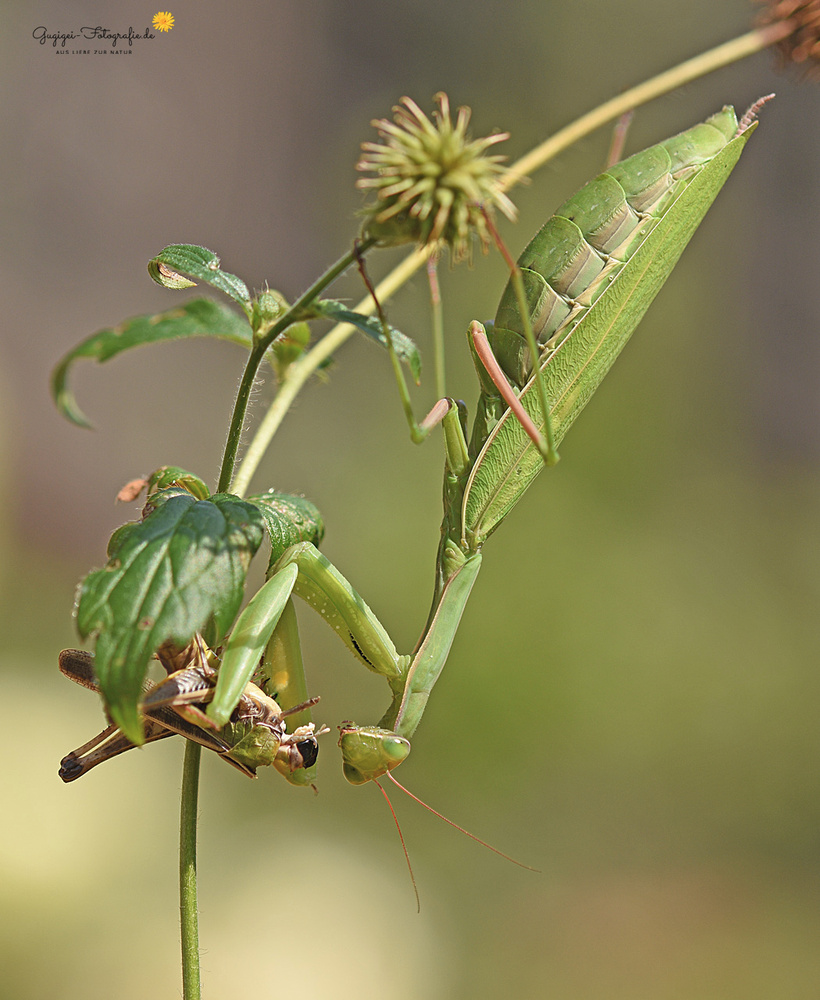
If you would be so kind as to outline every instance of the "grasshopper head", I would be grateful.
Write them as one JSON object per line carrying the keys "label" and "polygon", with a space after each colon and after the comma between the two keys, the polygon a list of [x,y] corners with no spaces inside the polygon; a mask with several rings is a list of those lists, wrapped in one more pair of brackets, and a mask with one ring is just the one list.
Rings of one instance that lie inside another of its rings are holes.
{"label": "grasshopper head", "polygon": [[318,756],[318,746],[317,737],[328,731],[326,726],[316,731],[314,723],[298,727],[292,734],[284,736],[272,765],[293,785],[311,785],[315,776],[312,770]]}

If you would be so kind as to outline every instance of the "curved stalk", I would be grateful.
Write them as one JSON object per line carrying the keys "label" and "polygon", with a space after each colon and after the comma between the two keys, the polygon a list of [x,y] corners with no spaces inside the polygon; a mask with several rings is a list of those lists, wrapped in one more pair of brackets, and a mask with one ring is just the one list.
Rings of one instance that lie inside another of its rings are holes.
{"label": "curved stalk", "polygon": [[794,30],[794,23],[784,22],[750,32],[682,63],[624,92],[587,113],[557,132],[519,160],[499,180],[502,190],[507,190],[564,150],[599,127],[619,117],[623,114],[653,99],[716,70],[762,50],[780,40]]}
{"label": "curved stalk", "polygon": [[[580,139],[628,111],[691,81],[771,46],[794,31],[794,22],[785,21],[749,32],[674,67],[606,102],[566,126],[513,164],[500,180],[501,189],[506,191]],[[256,432],[232,486],[232,492],[243,495],[265,452],[298,393],[311,376],[356,330],[349,324],[338,324],[304,356],[290,367],[271,406]],[[416,249],[377,286],[379,301],[385,301],[425,263],[434,248],[426,246]],[[368,295],[355,306],[355,311],[368,315],[374,311],[373,299]]]}

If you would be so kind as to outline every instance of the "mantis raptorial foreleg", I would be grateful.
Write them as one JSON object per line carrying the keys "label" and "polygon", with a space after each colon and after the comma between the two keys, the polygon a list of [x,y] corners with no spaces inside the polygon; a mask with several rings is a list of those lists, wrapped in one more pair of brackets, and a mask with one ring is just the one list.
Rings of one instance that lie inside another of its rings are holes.
{"label": "mantis raptorial foreleg", "polygon": [[207,714],[218,725],[222,725],[232,710],[238,695],[250,679],[292,593],[301,597],[327,621],[354,655],[369,669],[386,677],[397,690],[401,690],[410,658],[400,656],[386,631],[364,601],[332,564],[308,541],[288,548],[274,565],[271,578],[260,590],[237,621],[223,657],[215,695]]}
{"label": "mantis raptorial foreleg", "polygon": [[[354,656],[371,671],[385,677],[392,694],[391,705],[379,725],[390,729],[403,742],[413,734],[419,722],[431,690],[443,668],[481,562],[481,554],[475,553],[466,558],[451,542],[442,557],[442,588],[414,655],[400,655],[387,632],[365,602],[340,572],[311,543],[303,542],[286,550],[273,567],[270,585],[277,581],[270,593],[276,595],[270,605],[277,623],[288,602],[279,600],[287,592],[297,594],[328,622]],[[271,635],[264,672],[275,689],[281,663],[292,664],[298,655],[298,639],[293,622],[293,632],[288,636],[277,625],[275,631],[268,618],[265,627],[256,627],[253,632]],[[456,407],[449,406],[444,440],[453,441],[452,456],[448,449],[448,462],[456,464],[466,456],[466,446]],[[208,713],[215,722],[221,723],[224,702],[219,702],[219,684],[224,683],[225,690],[233,690],[244,677],[227,674],[224,658],[215,696]],[[344,754],[345,764],[367,774],[372,768],[355,759],[353,749]],[[252,616],[259,626],[261,601],[257,601]],[[250,631],[246,608],[247,619],[240,618],[236,627]],[[398,761],[395,754],[387,752],[393,767]],[[352,748],[355,741],[349,732],[346,746]],[[291,665],[284,667],[286,679]]]}

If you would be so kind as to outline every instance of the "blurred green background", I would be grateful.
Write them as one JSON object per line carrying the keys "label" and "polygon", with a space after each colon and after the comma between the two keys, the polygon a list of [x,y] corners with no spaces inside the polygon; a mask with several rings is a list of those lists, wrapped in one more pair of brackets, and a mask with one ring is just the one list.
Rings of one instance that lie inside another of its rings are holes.
{"label": "blurred green background", "polygon": [[[814,999],[820,974],[820,780],[818,776],[818,328],[819,90],[776,73],[766,53],[641,108],[629,133],[629,153],[695,123],[728,102],[742,109],[763,93],[778,91],[738,168],[618,365],[565,442],[560,466],[541,477],[485,549],[485,568],[401,779],[446,814],[543,873],[517,870],[406,801],[396,801],[423,902],[417,915],[395,828],[376,789],[345,784],[331,737],[323,745],[320,795],[293,789],[271,772],[252,785],[214,759],[205,762],[201,794],[201,922],[205,995],[431,998],[554,997],[564,1000]],[[98,701],[57,674],[56,651],[77,644],[70,613],[76,580],[103,560],[108,534],[137,509],[113,505],[122,483],[170,462],[214,479],[243,357],[229,345],[186,342],[77,369],[77,397],[98,428],[84,433],[59,419],[47,396],[48,372],[68,347],[95,330],[182,300],[150,283],[144,263],[168,242],[204,243],[256,289],[266,281],[292,298],[349,244],[361,199],[354,186],[358,145],[404,93],[430,111],[436,90],[473,109],[474,135],[509,129],[514,157],[602,99],[748,28],[755,9],[742,0],[451,3],[174,2],[175,29],[125,56],[65,56],[32,41],[32,29],[67,30],[85,24],[143,28],[156,11],[138,2],[61,4],[8,2],[2,32],[2,310],[2,693],[4,746],[0,835],[0,996],[100,1000],[179,996],[175,846],[182,745],[174,741],[123,757],[68,787],[57,779],[58,760],[103,725]],[[427,613],[440,512],[440,443],[409,444],[386,359],[363,340],[346,344],[327,384],[313,382],[290,415],[254,485],[305,493],[327,517],[326,553],[360,590],[404,650],[411,647]],[[381,684],[359,670],[323,623],[299,608],[306,662],[322,722],[375,721],[386,704]],[[473,407],[476,393],[463,338],[470,318],[491,319],[505,277],[497,254],[443,274],[451,388]],[[516,253],[555,206],[600,169],[610,139],[602,129],[514,192],[522,221],[503,230]],[[418,280],[390,302],[390,317],[430,354],[425,284]],[[356,302],[362,289],[351,275],[336,293]],[[418,413],[433,401],[430,380],[416,396]]]}

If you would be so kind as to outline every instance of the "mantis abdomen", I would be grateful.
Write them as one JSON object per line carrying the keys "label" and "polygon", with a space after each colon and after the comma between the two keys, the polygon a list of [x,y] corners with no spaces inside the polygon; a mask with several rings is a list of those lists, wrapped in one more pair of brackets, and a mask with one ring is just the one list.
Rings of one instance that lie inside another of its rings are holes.
{"label": "mantis abdomen", "polygon": [[[607,289],[664,212],[703,165],[715,157],[738,131],[734,110],[728,106],[707,121],[616,164],[565,202],[529,243],[519,260],[530,307],[530,316],[537,342],[542,349],[549,350]],[[513,384],[522,389],[532,372],[532,364],[524,337],[524,329],[512,284],[508,281],[489,338],[498,361]]]}
{"label": "mantis abdomen", "polygon": [[[590,399],[674,267],[677,260],[736,163],[754,127],[750,113],[739,126],[732,107],[726,107],[706,121],[610,168],[564,203],[527,246],[519,260],[549,408],[551,426],[556,446]],[[461,501],[461,544],[465,551],[476,551],[505,517],[544,465],[543,457],[511,413],[489,376],[480,368],[481,391],[470,448],[473,463]],[[507,283],[489,339],[495,358],[539,431],[546,426],[535,386],[535,370],[524,336],[524,326],[512,284]]]}

